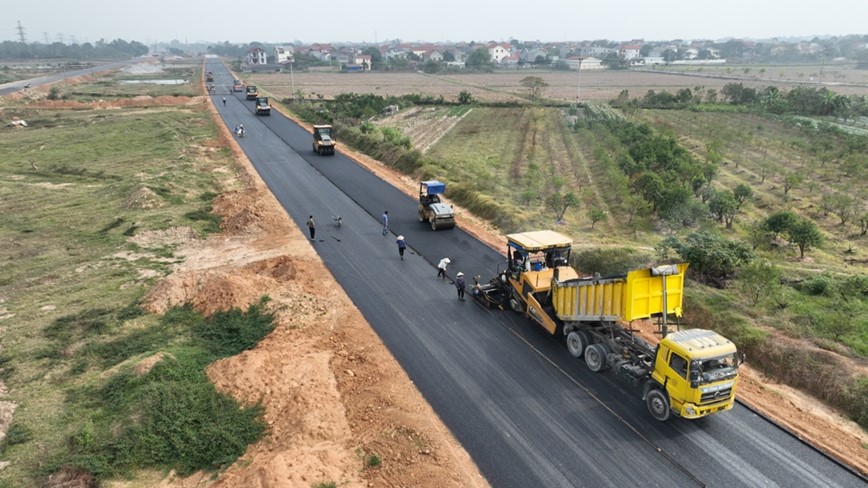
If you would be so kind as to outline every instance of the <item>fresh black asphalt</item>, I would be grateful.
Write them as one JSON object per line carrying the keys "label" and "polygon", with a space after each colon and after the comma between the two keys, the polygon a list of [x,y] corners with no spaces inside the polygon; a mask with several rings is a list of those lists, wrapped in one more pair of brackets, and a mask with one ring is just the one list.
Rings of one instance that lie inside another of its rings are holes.
{"label": "fresh black asphalt", "polygon": [[[206,69],[214,72],[218,92],[211,98],[229,128],[243,122],[248,134],[238,142],[272,192],[304,233],[309,214],[317,220],[317,241],[312,243],[323,261],[430,404],[495,487],[637,486],[697,486],[864,487],[865,481],[741,405],[723,414],[695,421],[675,419],[663,424],[652,419],[640,398],[641,392],[610,373],[595,374],[569,355],[564,345],[519,315],[508,311],[488,311],[471,301],[459,302],[454,287],[436,277],[435,264],[443,257],[450,257],[449,273],[464,272],[470,284],[474,273],[489,279],[504,258],[460,229],[435,231],[417,221],[416,201],[342,155],[320,157],[312,152],[310,134],[275,110],[270,117],[254,116],[252,101],[245,101],[243,93],[230,93],[232,75],[214,59],[206,60]],[[403,233],[409,248],[404,261],[399,261],[395,236]],[[384,209],[390,212],[390,233],[384,238],[379,220]],[[342,227],[333,226],[332,216],[342,216]],[[341,327],[336,323],[323,323],[322,327]]]}

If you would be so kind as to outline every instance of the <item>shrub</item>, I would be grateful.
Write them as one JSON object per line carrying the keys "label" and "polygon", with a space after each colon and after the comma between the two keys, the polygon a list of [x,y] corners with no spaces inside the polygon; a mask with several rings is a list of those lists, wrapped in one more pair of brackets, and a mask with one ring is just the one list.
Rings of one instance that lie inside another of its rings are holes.
{"label": "shrub", "polygon": [[831,276],[827,274],[819,274],[803,282],[800,287],[800,290],[810,295],[820,295],[827,296],[831,294],[833,290],[833,280]]}
{"label": "shrub", "polygon": [[596,272],[603,276],[625,275],[628,271],[646,266],[653,260],[653,256],[633,248],[599,248],[574,253],[571,257],[572,265],[582,273],[592,274]]}
{"label": "shrub", "polygon": [[381,462],[381,458],[376,454],[371,454],[366,457],[365,463],[366,467],[373,468],[380,466]]}
{"label": "shrub", "polygon": [[661,243],[662,246],[671,248],[683,259],[691,265],[690,271],[702,282],[720,288],[724,288],[727,280],[731,277],[737,268],[753,260],[753,252],[749,247],[740,241],[733,241],[709,232],[695,232],[690,234],[682,241],[674,237],[668,238]]}

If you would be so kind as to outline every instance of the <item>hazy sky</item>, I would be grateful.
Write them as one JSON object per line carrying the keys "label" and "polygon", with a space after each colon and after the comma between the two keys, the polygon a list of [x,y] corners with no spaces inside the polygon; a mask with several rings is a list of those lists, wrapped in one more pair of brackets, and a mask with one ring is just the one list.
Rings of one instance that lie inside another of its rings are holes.
{"label": "hazy sky", "polygon": [[690,0],[562,0],[536,1],[434,0],[422,2],[409,0],[241,0],[3,0],[0,41],[18,40],[17,20],[22,22],[28,42],[41,41],[81,42],[120,38],[148,43],[176,39],[180,41],[280,42],[298,40],[309,42],[371,42],[389,39],[437,41],[539,40],[550,41],[608,39],[612,40],[717,39],[728,37],[764,38],[794,36],[868,34],[868,0]]}

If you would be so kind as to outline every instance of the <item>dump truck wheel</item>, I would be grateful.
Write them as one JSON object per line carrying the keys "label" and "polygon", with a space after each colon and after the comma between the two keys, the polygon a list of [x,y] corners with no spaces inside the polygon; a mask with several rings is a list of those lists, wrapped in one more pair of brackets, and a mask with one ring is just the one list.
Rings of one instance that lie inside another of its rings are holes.
{"label": "dump truck wheel", "polygon": [[592,372],[600,372],[606,368],[606,364],[607,348],[601,344],[592,344],[587,347],[584,353],[584,357],[587,365]]}
{"label": "dump truck wheel", "polygon": [[646,404],[649,411],[655,419],[662,422],[667,420],[670,418],[671,412],[668,395],[657,387],[649,391],[646,396]]}
{"label": "dump truck wheel", "polygon": [[591,344],[590,340],[586,332],[576,330],[569,332],[566,338],[566,343],[568,350],[573,357],[578,358],[582,357],[586,348]]}

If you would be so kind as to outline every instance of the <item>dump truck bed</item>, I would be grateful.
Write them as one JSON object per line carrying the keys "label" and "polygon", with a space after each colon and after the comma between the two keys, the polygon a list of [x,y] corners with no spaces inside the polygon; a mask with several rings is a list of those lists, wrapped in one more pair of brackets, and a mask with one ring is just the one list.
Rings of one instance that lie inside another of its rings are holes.
{"label": "dump truck bed", "polygon": [[566,321],[629,321],[661,315],[664,309],[663,288],[663,279],[666,279],[666,314],[680,316],[682,312],[684,277],[688,264],[683,263],[678,265],[679,274],[662,277],[652,276],[651,269],[642,269],[629,272],[626,276],[595,278],[581,278],[562,281],[554,280],[552,287],[552,303],[559,319]]}

